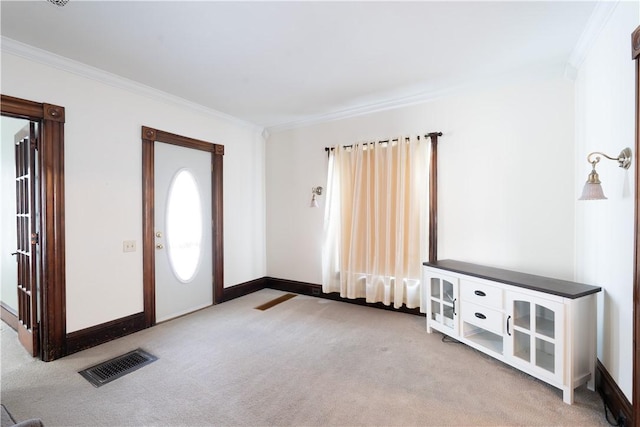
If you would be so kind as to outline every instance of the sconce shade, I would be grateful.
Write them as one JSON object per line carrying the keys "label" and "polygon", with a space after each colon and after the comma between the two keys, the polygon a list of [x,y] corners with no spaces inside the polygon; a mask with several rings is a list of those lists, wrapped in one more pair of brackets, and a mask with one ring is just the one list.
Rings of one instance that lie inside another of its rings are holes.
{"label": "sconce shade", "polygon": [[581,197],[577,200],[601,200],[608,198],[604,195],[602,187],[600,183],[594,184],[596,183],[590,183],[586,182]]}
{"label": "sconce shade", "polygon": [[594,167],[589,175],[587,180],[583,188],[582,196],[577,200],[602,200],[607,198],[604,194],[599,177]]}
{"label": "sconce shade", "polygon": [[314,193],[311,200],[311,202],[310,207],[315,208],[319,207],[318,203],[316,199],[316,195]]}

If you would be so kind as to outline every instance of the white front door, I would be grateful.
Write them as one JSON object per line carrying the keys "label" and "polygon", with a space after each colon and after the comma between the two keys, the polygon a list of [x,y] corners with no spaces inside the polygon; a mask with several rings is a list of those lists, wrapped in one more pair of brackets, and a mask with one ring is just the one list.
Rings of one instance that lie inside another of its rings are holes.
{"label": "white front door", "polygon": [[213,304],[212,262],[211,161],[211,152],[159,142],[155,142],[154,168],[155,174],[155,242],[156,246],[155,267],[155,286],[156,322],[161,322]]}

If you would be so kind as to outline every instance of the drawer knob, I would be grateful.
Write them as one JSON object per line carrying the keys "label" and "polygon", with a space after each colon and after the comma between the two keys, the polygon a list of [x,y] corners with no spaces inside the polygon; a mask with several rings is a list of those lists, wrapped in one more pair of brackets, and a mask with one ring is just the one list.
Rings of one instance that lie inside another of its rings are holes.
{"label": "drawer knob", "polygon": [[476,312],[475,314],[475,318],[476,317],[480,319],[486,319],[486,316],[484,314]]}
{"label": "drawer knob", "polygon": [[483,297],[486,296],[486,293],[482,291],[478,290],[475,290],[475,295]]}

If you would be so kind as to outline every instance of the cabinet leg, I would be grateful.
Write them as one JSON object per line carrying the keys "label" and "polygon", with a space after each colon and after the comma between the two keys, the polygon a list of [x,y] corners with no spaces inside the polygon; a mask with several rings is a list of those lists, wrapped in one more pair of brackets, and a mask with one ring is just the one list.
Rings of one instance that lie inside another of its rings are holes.
{"label": "cabinet leg", "polygon": [[565,403],[570,405],[573,404],[574,396],[574,391],[573,387],[566,387],[564,388],[563,389],[563,400]]}

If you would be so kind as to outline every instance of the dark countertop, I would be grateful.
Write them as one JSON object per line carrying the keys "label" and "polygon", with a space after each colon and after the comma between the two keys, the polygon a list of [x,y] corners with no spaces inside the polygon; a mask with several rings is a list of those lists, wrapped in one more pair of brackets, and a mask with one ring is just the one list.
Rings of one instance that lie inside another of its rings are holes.
{"label": "dark countertop", "polygon": [[568,298],[574,299],[602,291],[600,287],[594,286],[568,281],[523,273],[452,260],[440,260],[433,262],[424,262],[423,265],[444,270],[498,282]]}

